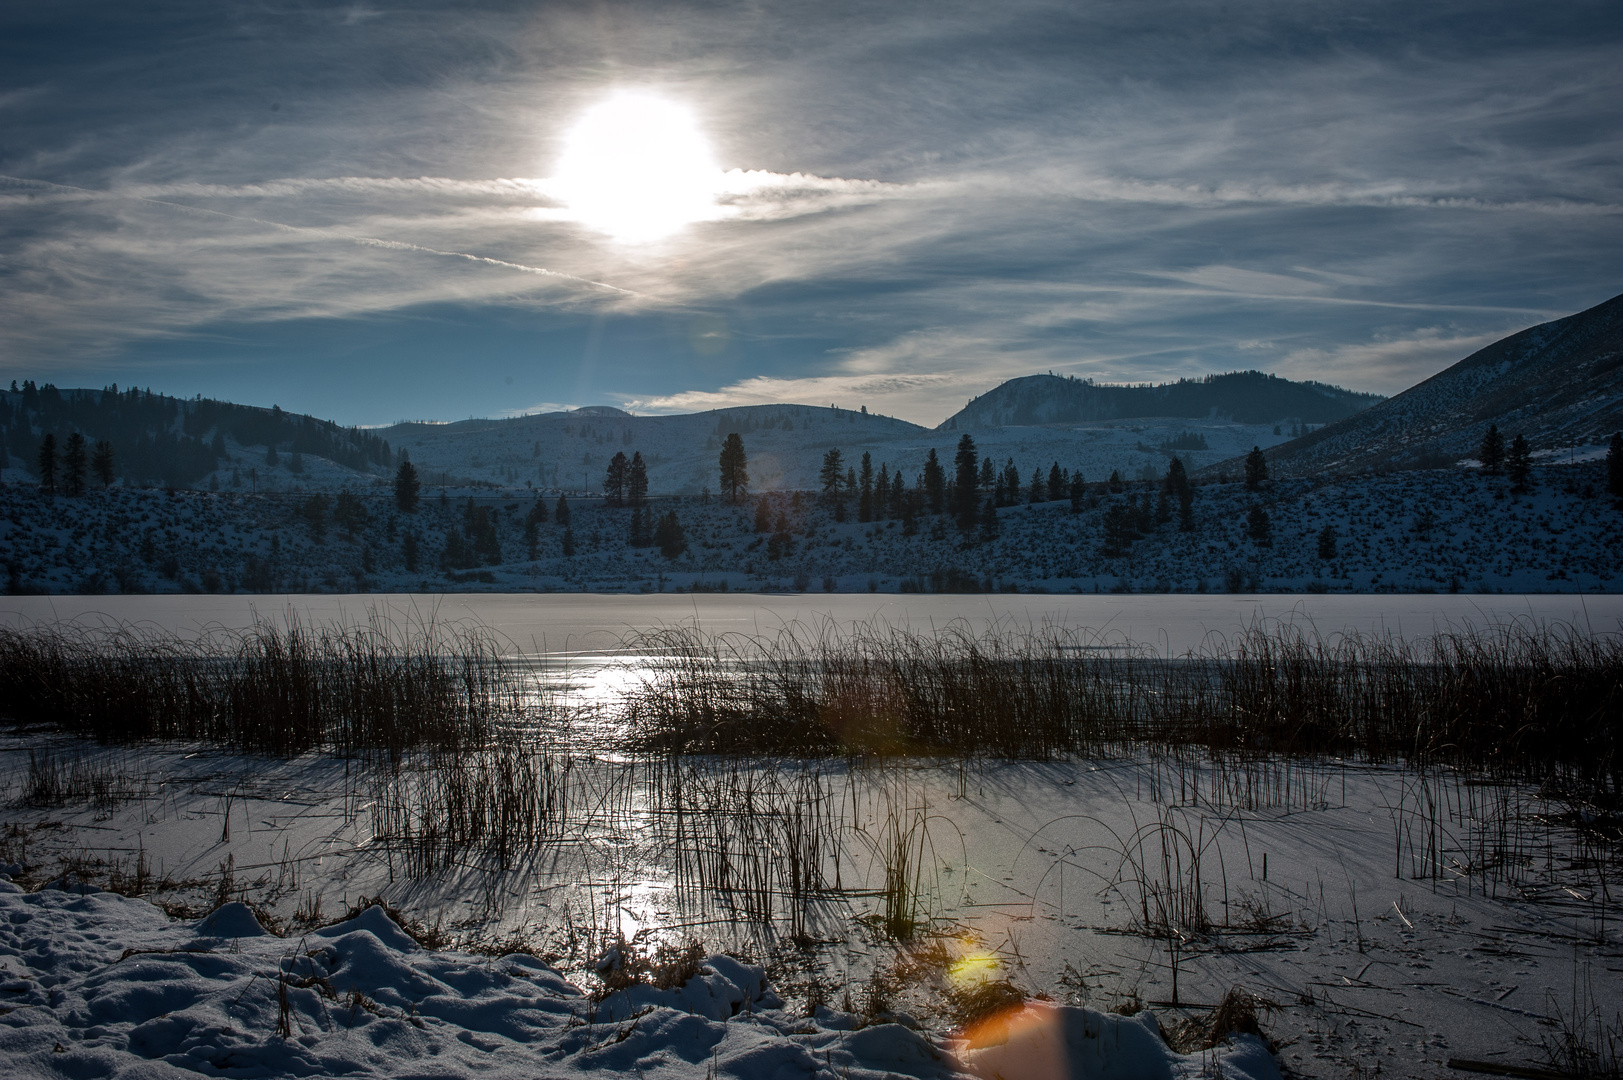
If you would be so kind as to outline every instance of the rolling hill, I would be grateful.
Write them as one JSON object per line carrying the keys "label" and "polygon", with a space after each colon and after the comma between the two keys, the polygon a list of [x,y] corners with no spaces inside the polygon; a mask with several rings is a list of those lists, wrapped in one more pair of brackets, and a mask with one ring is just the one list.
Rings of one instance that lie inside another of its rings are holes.
{"label": "rolling hill", "polygon": [[[1537,452],[1600,443],[1623,426],[1623,294],[1582,312],[1521,331],[1488,346],[1413,387],[1365,411],[1267,450],[1271,470],[1279,477],[1373,469],[1440,467],[1472,458],[1489,424],[1497,424],[1507,439],[1523,433]],[[1228,461],[1209,468],[1209,472],[1235,471],[1238,463]]]}
{"label": "rolling hill", "polygon": [[1242,424],[1271,424],[1283,421],[1320,425],[1348,417],[1379,402],[1381,396],[1356,392],[1317,382],[1297,382],[1254,371],[1243,371],[1154,385],[1099,385],[1091,381],[1045,374],[1012,379],[976,398],[937,428],[946,430],[1123,420],[1142,418],[1223,419]]}

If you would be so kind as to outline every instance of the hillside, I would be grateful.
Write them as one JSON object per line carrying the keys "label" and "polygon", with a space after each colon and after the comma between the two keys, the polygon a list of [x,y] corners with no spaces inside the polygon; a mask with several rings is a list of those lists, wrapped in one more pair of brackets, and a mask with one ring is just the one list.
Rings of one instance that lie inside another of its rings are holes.
{"label": "hillside", "polygon": [[1045,374],[1013,379],[976,398],[936,430],[953,430],[1008,426],[1108,421],[1155,417],[1194,419],[1224,419],[1242,424],[1262,425],[1288,421],[1315,425],[1326,424],[1352,415],[1382,400],[1378,395],[1359,393],[1316,382],[1297,382],[1254,371],[1213,375],[1158,385],[1098,385],[1091,381]]}
{"label": "hillside", "polygon": [[306,415],[203,398],[182,399],[135,388],[59,389],[48,382],[37,387],[31,380],[8,391],[0,390],[0,476],[8,467],[32,475],[43,437],[53,435],[60,455],[74,432],[83,435],[89,444],[105,439],[113,449],[114,476],[128,486],[151,485],[186,487],[203,483],[219,470],[230,474],[234,450],[256,445],[295,475],[303,474],[306,456],[317,469],[317,462],[327,462],[347,476],[392,470],[394,457],[387,441],[376,434]]}
{"label": "hillside", "polygon": [[[1536,452],[1603,443],[1611,433],[1623,428],[1623,299],[1623,294],[1578,314],[1530,328],[1489,345],[1412,388],[1357,415],[1273,448],[1267,453],[1272,471],[1280,477],[1360,469],[1434,467],[1472,458],[1488,426],[1496,423],[1506,438],[1525,434]],[[1213,469],[1234,471],[1238,463],[1226,463]]]}

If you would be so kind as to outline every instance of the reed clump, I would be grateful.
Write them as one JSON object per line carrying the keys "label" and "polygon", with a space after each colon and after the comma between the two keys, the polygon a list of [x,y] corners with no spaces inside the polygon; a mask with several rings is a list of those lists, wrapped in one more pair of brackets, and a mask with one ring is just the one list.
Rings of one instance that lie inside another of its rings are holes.
{"label": "reed clump", "polygon": [[186,637],[135,626],[0,628],[0,721],[47,727],[105,742],[125,743],[149,739],[195,740],[252,752],[287,756],[311,750],[399,752],[419,745],[451,750],[485,744],[501,722],[518,714],[521,684],[489,630],[432,623],[402,625],[375,618],[358,625],[306,625],[294,619],[280,625],[261,620],[247,630]]}
{"label": "reed clump", "polygon": [[639,750],[684,754],[977,755],[1032,759],[1110,753],[1136,744],[1189,746],[1227,757],[1338,756],[1413,764],[1443,763],[1505,775],[1563,778],[1581,791],[1619,793],[1623,728],[1623,638],[1557,625],[1517,622],[1441,633],[1411,643],[1390,635],[1322,634],[1296,625],[1264,625],[1175,658],[1075,629],[996,627],[976,634],[963,625],[927,632],[880,627],[793,626],[771,637],[714,636],[693,628],[664,629],[628,639],[647,676],[619,705],[632,744]]}

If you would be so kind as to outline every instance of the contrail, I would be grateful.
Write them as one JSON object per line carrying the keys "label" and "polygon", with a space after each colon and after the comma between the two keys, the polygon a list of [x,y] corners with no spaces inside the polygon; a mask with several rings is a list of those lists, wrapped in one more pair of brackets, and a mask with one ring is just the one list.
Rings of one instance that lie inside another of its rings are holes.
{"label": "contrail", "polygon": [[414,252],[461,259],[531,274],[561,279],[642,299],[654,299],[646,294],[560,271],[502,260],[476,254],[435,249],[410,243],[291,225],[254,217],[236,214],[143,196],[122,194],[0,174],[0,182],[71,192],[99,199],[116,199],[140,202],[202,215],[255,224],[295,234],[313,234],[320,239],[348,241],[357,245]]}

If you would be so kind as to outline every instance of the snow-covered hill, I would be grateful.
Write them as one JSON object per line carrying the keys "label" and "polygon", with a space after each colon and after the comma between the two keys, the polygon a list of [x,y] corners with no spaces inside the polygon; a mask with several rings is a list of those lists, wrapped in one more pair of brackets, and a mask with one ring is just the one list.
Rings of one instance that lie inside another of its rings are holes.
{"label": "snow-covered hill", "polygon": [[[656,499],[654,514],[677,513],[688,548],[674,559],[629,543],[632,511],[571,496],[570,555],[551,494],[531,552],[524,521],[536,497],[524,489],[465,488],[429,493],[415,513],[399,514],[385,486],[362,490],[355,499],[366,511],[348,529],[330,512],[319,530],[306,514],[307,493],[112,491],[74,498],[40,496],[32,486],[0,486],[0,549],[13,592],[327,592],[483,590],[633,592],[667,590],[1081,591],[1594,592],[1623,587],[1618,508],[1605,495],[1602,462],[1537,466],[1531,493],[1517,494],[1508,479],[1459,470],[1413,470],[1386,475],[1280,480],[1252,493],[1238,483],[1207,483],[1196,489],[1189,531],[1180,530],[1174,504],[1161,517],[1156,485],[1134,480],[1117,493],[1092,482],[1075,510],[1068,499],[1007,506],[998,511],[999,535],[962,534],[949,517],[919,512],[911,527],[896,515],[862,523],[851,506],[843,523],[811,496],[769,492],[738,508],[696,495]],[[473,543],[469,500],[492,521],[494,547],[475,561],[446,559],[448,550]],[[1268,517],[1266,544],[1251,536],[1249,517],[1254,506]],[[756,530],[755,508],[764,498],[776,537]],[[1127,526],[1115,551],[1109,542],[1112,515]],[[1321,558],[1319,543],[1328,528],[1335,554]]]}
{"label": "snow-covered hill", "polygon": [[1518,433],[1526,436],[1536,452],[1598,445],[1623,427],[1623,299],[1623,294],[1578,314],[1524,330],[1484,348],[1416,386],[1361,413],[1277,447],[1268,454],[1272,471],[1284,477],[1369,468],[1407,468],[1450,464],[1473,457],[1489,424],[1497,424],[1507,441]]}
{"label": "snow-covered hill", "polygon": [[[752,491],[819,490],[818,472],[828,449],[839,449],[846,464],[859,467],[862,454],[870,453],[874,468],[901,469],[911,485],[932,448],[949,470],[961,432],[927,429],[898,419],[825,407],[773,404],[675,416],[633,416],[613,409],[595,408],[498,420],[473,420],[447,425],[402,424],[378,432],[396,449],[407,453],[429,485],[474,483],[573,492],[600,492],[606,466],[616,452],[641,452],[648,466],[651,493],[658,495],[694,495],[717,490],[719,446],[728,433],[739,432],[745,444]],[[1002,466],[1012,459],[1024,478],[1055,463],[1099,481],[1115,470],[1128,477],[1161,473],[1174,452],[1196,469],[1259,445],[1270,446],[1289,437],[1290,428],[1217,419],[1146,418],[1134,420],[980,429],[971,433],[979,453]]]}
{"label": "snow-covered hill", "polygon": [[1318,426],[1350,416],[1382,400],[1378,395],[1355,392],[1317,382],[1296,382],[1254,371],[1219,374],[1158,385],[1102,385],[1086,380],[1042,374],[1013,379],[976,398],[942,424],[938,430],[976,429],[1009,425],[1055,424],[1149,418],[1226,419],[1243,424],[1270,425],[1281,421]]}

